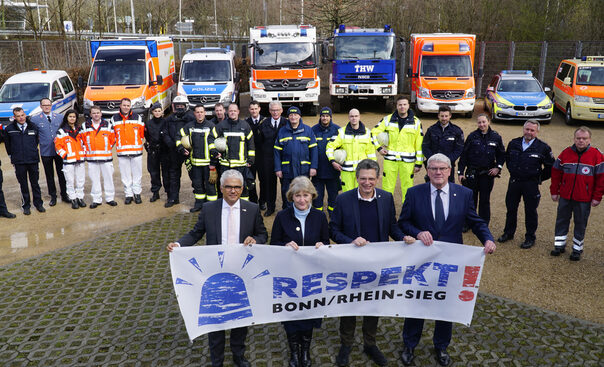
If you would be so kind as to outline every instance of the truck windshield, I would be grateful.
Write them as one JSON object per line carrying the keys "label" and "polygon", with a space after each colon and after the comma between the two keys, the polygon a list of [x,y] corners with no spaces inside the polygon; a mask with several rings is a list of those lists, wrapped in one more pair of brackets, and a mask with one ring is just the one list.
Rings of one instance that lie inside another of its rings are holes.
{"label": "truck windshield", "polygon": [[497,89],[498,92],[542,92],[541,87],[537,81],[533,79],[519,79],[513,80],[502,80],[499,85]]}
{"label": "truck windshield", "polygon": [[334,41],[335,59],[341,60],[352,59],[358,59],[362,60],[373,59],[380,59],[384,60],[389,59],[394,59],[393,47],[394,45],[394,40],[392,36],[337,36]]}
{"label": "truck windshield", "polygon": [[282,67],[286,66],[295,67],[316,67],[316,57],[314,45],[309,42],[306,43],[266,43],[260,44],[255,48],[254,59],[254,65],[258,67]]}
{"label": "truck windshield", "polygon": [[0,90],[0,102],[25,102],[38,101],[44,98],[49,98],[49,91],[50,83],[19,83],[17,84],[5,84]]}
{"label": "truck windshield", "polygon": [[469,55],[454,55],[450,56],[438,55],[423,56],[421,61],[420,76],[429,77],[468,77],[472,76],[471,60]]}
{"label": "truck windshield", "polygon": [[231,81],[231,63],[227,60],[185,60],[183,63],[181,73],[181,81],[186,82],[202,82],[225,81]]}
{"label": "truck windshield", "polygon": [[577,75],[577,83],[575,84],[581,85],[600,86],[604,86],[604,67],[597,67],[588,66],[584,67],[579,67]]}
{"label": "truck windshield", "polygon": [[116,50],[101,50],[97,52],[90,75],[89,85],[94,86],[136,85],[141,85],[146,83],[145,50],[126,50],[122,49]]}

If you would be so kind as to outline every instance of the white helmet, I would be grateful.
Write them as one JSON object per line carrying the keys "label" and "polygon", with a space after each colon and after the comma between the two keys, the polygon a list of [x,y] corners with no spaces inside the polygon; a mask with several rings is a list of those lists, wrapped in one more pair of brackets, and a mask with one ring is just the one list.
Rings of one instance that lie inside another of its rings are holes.
{"label": "white helmet", "polygon": [[178,103],[189,105],[189,101],[187,97],[183,95],[179,95],[175,97],[172,102],[174,104],[180,104]]}
{"label": "white helmet", "polygon": [[377,139],[378,143],[382,146],[387,147],[389,143],[389,134],[386,132],[380,132],[382,133],[378,134]]}
{"label": "white helmet", "polygon": [[191,149],[191,143],[189,135],[186,135],[181,138],[181,143],[185,149]]}
{"label": "white helmet", "polygon": [[338,149],[334,151],[334,160],[341,165],[342,164],[346,161],[347,153],[344,149]]}
{"label": "white helmet", "polygon": [[216,148],[219,152],[225,152],[227,149],[227,143],[226,138],[222,137],[220,137],[215,139],[214,144]]}

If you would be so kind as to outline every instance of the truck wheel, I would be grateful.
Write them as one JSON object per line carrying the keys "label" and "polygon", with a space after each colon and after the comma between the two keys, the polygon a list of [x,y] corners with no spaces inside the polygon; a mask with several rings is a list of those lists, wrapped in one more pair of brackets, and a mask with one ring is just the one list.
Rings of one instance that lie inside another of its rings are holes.
{"label": "truck wheel", "polygon": [[568,125],[572,125],[574,124],[574,120],[572,116],[572,112],[570,104],[567,104],[566,108],[565,117],[565,123]]}
{"label": "truck wheel", "polygon": [[309,104],[306,108],[306,114],[309,116],[316,116],[318,112],[318,106],[317,106],[313,104]]}
{"label": "truck wheel", "polygon": [[473,114],[473,109],[472,111],[466,112],[464,115],[465,118],[472,118]]}
{"label": "truck wheel", "polygon": [[340,113],[341,111],[341,102],[339,98],[331,96],[333,97],[330,98],[330,102],[333,113]]}
{"label": "truck wheel", "polygon": [[385,112],[388,113],[392,112],[395,108],[394,99],[395,98],[391,97],[385,100]]}

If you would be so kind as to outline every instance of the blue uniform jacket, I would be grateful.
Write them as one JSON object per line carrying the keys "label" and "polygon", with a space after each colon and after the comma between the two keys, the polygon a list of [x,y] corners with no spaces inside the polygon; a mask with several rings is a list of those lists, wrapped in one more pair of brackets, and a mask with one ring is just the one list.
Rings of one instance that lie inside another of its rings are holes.
{"label": "blue uniform jacket", "polygon": [[39,139],[40,155],[46,157],[51,157],[56,155],[56,152],[54,142],[55,137],[63,119],[63,115],[55,112],[51,112],[51,120],[49,123],[47,116],[42,112],[39,113],[30,117],[31,122],[37,126],[39,133]]}
{"label": "blue uniform jacket", "polygon": [[338,133],[339,127],[331,121],[327,127],[323,127],[319,122],[311,128],[316,138],[318,150],[318,165],[316,177],[320,179],[337,179],[340,175],[338,171],[334,169],[326,155],[326,146],[328,142],[335,140]]}
{"label": "blue uniform jacket", "polygon": [[[350,243],[359,236],[364,237],[361,233],[360,214],[358,200],[358,187],[338,195],[335,208],[329,224],[331,240],[339,244]],[[376,197],[378,208],[378,217],[380,242],[384,242],[388,241],[390,237],[397,241],[402,241],[404,237],[403,231],[397,226],[395,208],[392,194],[383,190],[376,188]]]}
{"label": "blue uniform jacket", "polygon": [[301,121],[295,132],[289,122],[282,128],[278,132],[274,147],[274,172],[282,171],[284,178],[291,179],[301,175],[308,176],[311,168],[317,169],[318,165],[318,153],[316,140],[311,128]]}
{"label": "blue uniform jacket", "polygon": [[489,127],[488,131],[485,135],[478,129],[469,134],[465,142],[463,152],[459,161],[458,174],[463,174],[465,167],[469,167],[481,170],[485,170],[493,168],[502,168],[505,161],[505,148],[501,136]]}
{"label": "blue uniform jacket", "polygon": [[4,133],[5,147],[8,155],[10,156],[12,164],[34,164],[39,162],[39,154],[38,150],[39,136],[38,128],[27,119],[27,125],[24,132],[21,131],[20,125],[15,121],[6,127]]}
{"label": "blue uniform jacket", "polygon": [[277,213],[272,228],[270,242],[271,245],[284,245],[293,240],[299,246],[313,246],[318,242],[322,242],[329,245],[329,231],[327,219],[323,212],[313,208],[309,212],[305,221],[304,232],[303,236],[300,222],[295,216],[293,205]]}
{"label": "blue uniform jacket", "polygon": [[444,225],[440,232],[436,230],[430,195],[430,183],[424,183],[408,189],[398,223],[403,232],[415,237],[422,231],[429,231],[434,240],[463,244],[462,230],[466,222],[482,243],[493,238],[485,221],[477,215],[473,201],[473,191],[460,185],[449,183],[449,212]]}
{"label": "blue uniform jacket", "polygon": [[507,167],[510,172],[510,178],[520,180],[530,180],[540,182],[547,180],[551,177],[551,169],[555,161],[553,154],[549,145],[537,138],[533,142],[524,152],[522,149],[522,143],[523,137],[518,137],[509,142],[506,152],[506,163]]}
{"label": "blue uniform jacket", "polygon": [[429,127],[424,136],[422,146],[422,151],[426,160],[436,153],[441,153],[447,156],[451,160],[451,164],[454,165],[456,160],[461,156],[464,146],[464,137],[463,130],[459,127],[451,122],[443,130],[438,120],[435,124]]}

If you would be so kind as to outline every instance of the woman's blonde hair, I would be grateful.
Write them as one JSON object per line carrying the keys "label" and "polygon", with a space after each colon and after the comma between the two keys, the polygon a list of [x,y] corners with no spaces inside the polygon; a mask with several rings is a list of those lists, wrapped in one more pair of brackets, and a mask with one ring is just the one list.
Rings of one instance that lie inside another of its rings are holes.
{"label": "woman's blonde hair", "polygon": [[291,202],[293,201],[293,196],[300,192],[307,192],[312,195],[312,199],[314,199],[318,196],[317,192],[314,186],[309,178],[305,176],[299,176],[294,178],[291,183],[286,195],[287,200]]}

